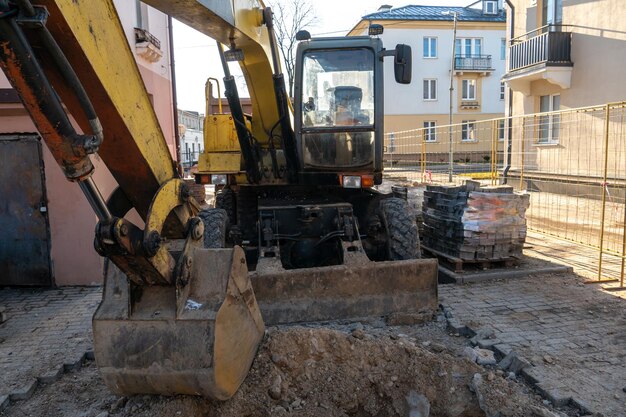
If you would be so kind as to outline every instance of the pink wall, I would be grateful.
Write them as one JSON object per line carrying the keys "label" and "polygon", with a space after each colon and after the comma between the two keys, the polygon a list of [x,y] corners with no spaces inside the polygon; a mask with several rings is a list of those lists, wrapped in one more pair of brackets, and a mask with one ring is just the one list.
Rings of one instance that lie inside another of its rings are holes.
{"label": "pink wall", "polygon": [[[42,143],[44,168],[48,204],[47,204],[50,228],[52,271],[56,285],[90,285],[102,283],[102,260],[93,248],[94,231],[97,219],[77,184],[68,181],[45,144]],[[23,109],[14,104],[0,106],[0,133],[37,133],[32,122]],[[105,196],[109,195],[117,184],[107,169],[98,158],[92,158],[96,167],[94,180]]]}
{"label": "pink wall", "polygon": [[[97,219],[77,184],[67,181],[60,168],[44,143],[43,150],[51,241],[51,252],[53,275],[56,285],[96,285],[102,283],[102,259],[95,251],[93,247],[94,231]],[[171,85],[169,80],[140,65],[140,71],[149,93],[153,95],[154,108],[160,123],[171,153],[175,156],[175,145]],[[0,104],[0,133],[36,133],[35,127],[20,104]],[[103,196],[107,198],[117,185],[107,168],[97,156],[91,156],[96,169],[93,177]],[[0,88],[8,88],[7,82],[0,73]],[[141,227],[141,219],[135,214],[130,220]]]}

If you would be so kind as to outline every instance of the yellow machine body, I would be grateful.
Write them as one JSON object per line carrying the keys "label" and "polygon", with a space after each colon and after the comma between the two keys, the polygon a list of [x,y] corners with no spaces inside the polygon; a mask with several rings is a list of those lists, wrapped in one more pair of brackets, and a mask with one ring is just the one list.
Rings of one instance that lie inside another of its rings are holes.
{"label": "yellow machine body", "polygon": [[[205,117],[204,124],[204,151],[199,155],[198,164],[198,169],[200,173],[232,174],[243,173],[242,168],[242,160],[241,151],[236,132],[231,114],[210,114]],[[251,123],[247,121],[247,127],[251,130]]]}

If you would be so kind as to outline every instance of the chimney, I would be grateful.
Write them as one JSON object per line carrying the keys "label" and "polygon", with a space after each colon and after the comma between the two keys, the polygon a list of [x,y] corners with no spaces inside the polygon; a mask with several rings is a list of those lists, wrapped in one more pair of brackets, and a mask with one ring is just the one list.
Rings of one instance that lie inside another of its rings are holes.
{"label": "chimney", "polygon": [[386,12],[392,9],[393,6],[392,5],[384,4],[385,5],[381,5],[377,11],[380,12]]}

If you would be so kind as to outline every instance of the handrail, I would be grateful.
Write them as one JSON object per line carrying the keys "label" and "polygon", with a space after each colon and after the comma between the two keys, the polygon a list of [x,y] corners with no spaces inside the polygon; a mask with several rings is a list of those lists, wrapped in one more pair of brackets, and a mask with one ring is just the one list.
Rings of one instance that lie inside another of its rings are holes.
{"label": "handrail", "polygon": [[[510,40],[510,44],[520,43],[542,34],[550,31],[549,28],[560,28],[555,32],[563,32],[562,28],[569,27],[573,25],[553,24],[549,24],[540,27],[521,35],[514,38]],[[532,36],[529,34],[533,34]]]}
{"label": "handrail", "polygon": [[455,54],[455,59],[464,58],[486,59],[491,59],[492,57],[492,55],[485,55],[479,54],[481,55],[475,55],[473,54],[471,55]]}
{"label": "handrail", "polygon": [[556,65],[571,65],[571,32],[553,31],[547,31],[529,38],[525,40],[514,43],[509,46],[509,60],[508,65],[509,71],[518,70],[539,64],[548,62]]}

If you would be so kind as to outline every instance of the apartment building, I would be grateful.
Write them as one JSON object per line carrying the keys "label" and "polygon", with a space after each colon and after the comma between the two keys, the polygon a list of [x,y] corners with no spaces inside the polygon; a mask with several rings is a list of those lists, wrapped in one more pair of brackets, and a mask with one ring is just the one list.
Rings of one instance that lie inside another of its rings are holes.
{"label": "apartment building", "polygon": [[[475,129],[476,123],[481,120],[503,117],[505,100],[504,87],[500,80],[505,71],[506,33],[506,17],[501,2],[493,0],[480,0],[466,7],[424,6],[409,5],[401,7],[382,6],[377,12],[366,15],[348,34],[355,36],[367,34],[370,24],[380,24],[385,28],[381,37],[386,48],[394,48],[397,43],[407,44],[412,47],[413,81],[408,85],[397,84],[394,80],[393,65],[390,59],[385,62],[385,132],[389,133],[421,128],[426,129],[423,136],[427,153],[446,155],[449,141],[448,135],[436,127],[449,124],[451,75],[453,88],[452,107],[452,124],[463,123],[463,128],[454,132],[455,153],[487,153],[491,148],[491,134],[483,135]],[[399,147],[396,151],[414,153],[418,148]],[[456,21],[456,37],[453,30]]]}
{"label": "apartment building", "polygon": [[189,175],[191,167],[197,164],[199,155],[204,150],[204,137],[203,133],[205,116],[195,111],[191,111],[178,109],[178,115],[180,142],[180,151],[181,163],[184,169],[185,175]]}
{"label": "apartment building", "polygon": [[[506,111],[514,117],[512,124],[512,172],[519,171],[523,165],[528,169],[556,174],[597,176],[604,162],[602,150],[604,146],[603,112],[599,112],[594,116],[549,114],[550,112],[604,104],[626,100],[626,85],[623,81],[626,62],[626,24],[623,0],[577,1],[567,0],[510,0],[513,8],[508,11],[508,52],[507,71],[503,79],[512,91],[512,100]],[[533,122],[527,120],[526,125],[533,125],[534,132],[523,131],[519,116],[538,114]],[[608,164],[613,164],[616,152],[609,152]],[[622,122],[610,116],[610,127]]]}
{"label": "apartment building", "polygon": [[[14,90],[0,70],[0,181],[3,197],[0,207],[0,228],[3,232],[0,238],[0,285],[87,285],[102,282],[102,260],[93,248],[94,231],[97,219],[77,184],[68,182],[37,132]],[[170,50],[170,29],[167,16],[137,0],[114,0],[129,46],[134,55],[168,145],[173,157],[176,150]],[[96,168],[93,178],[106,199],[115,188],[117,183],[95,154],[92,159]]]}

